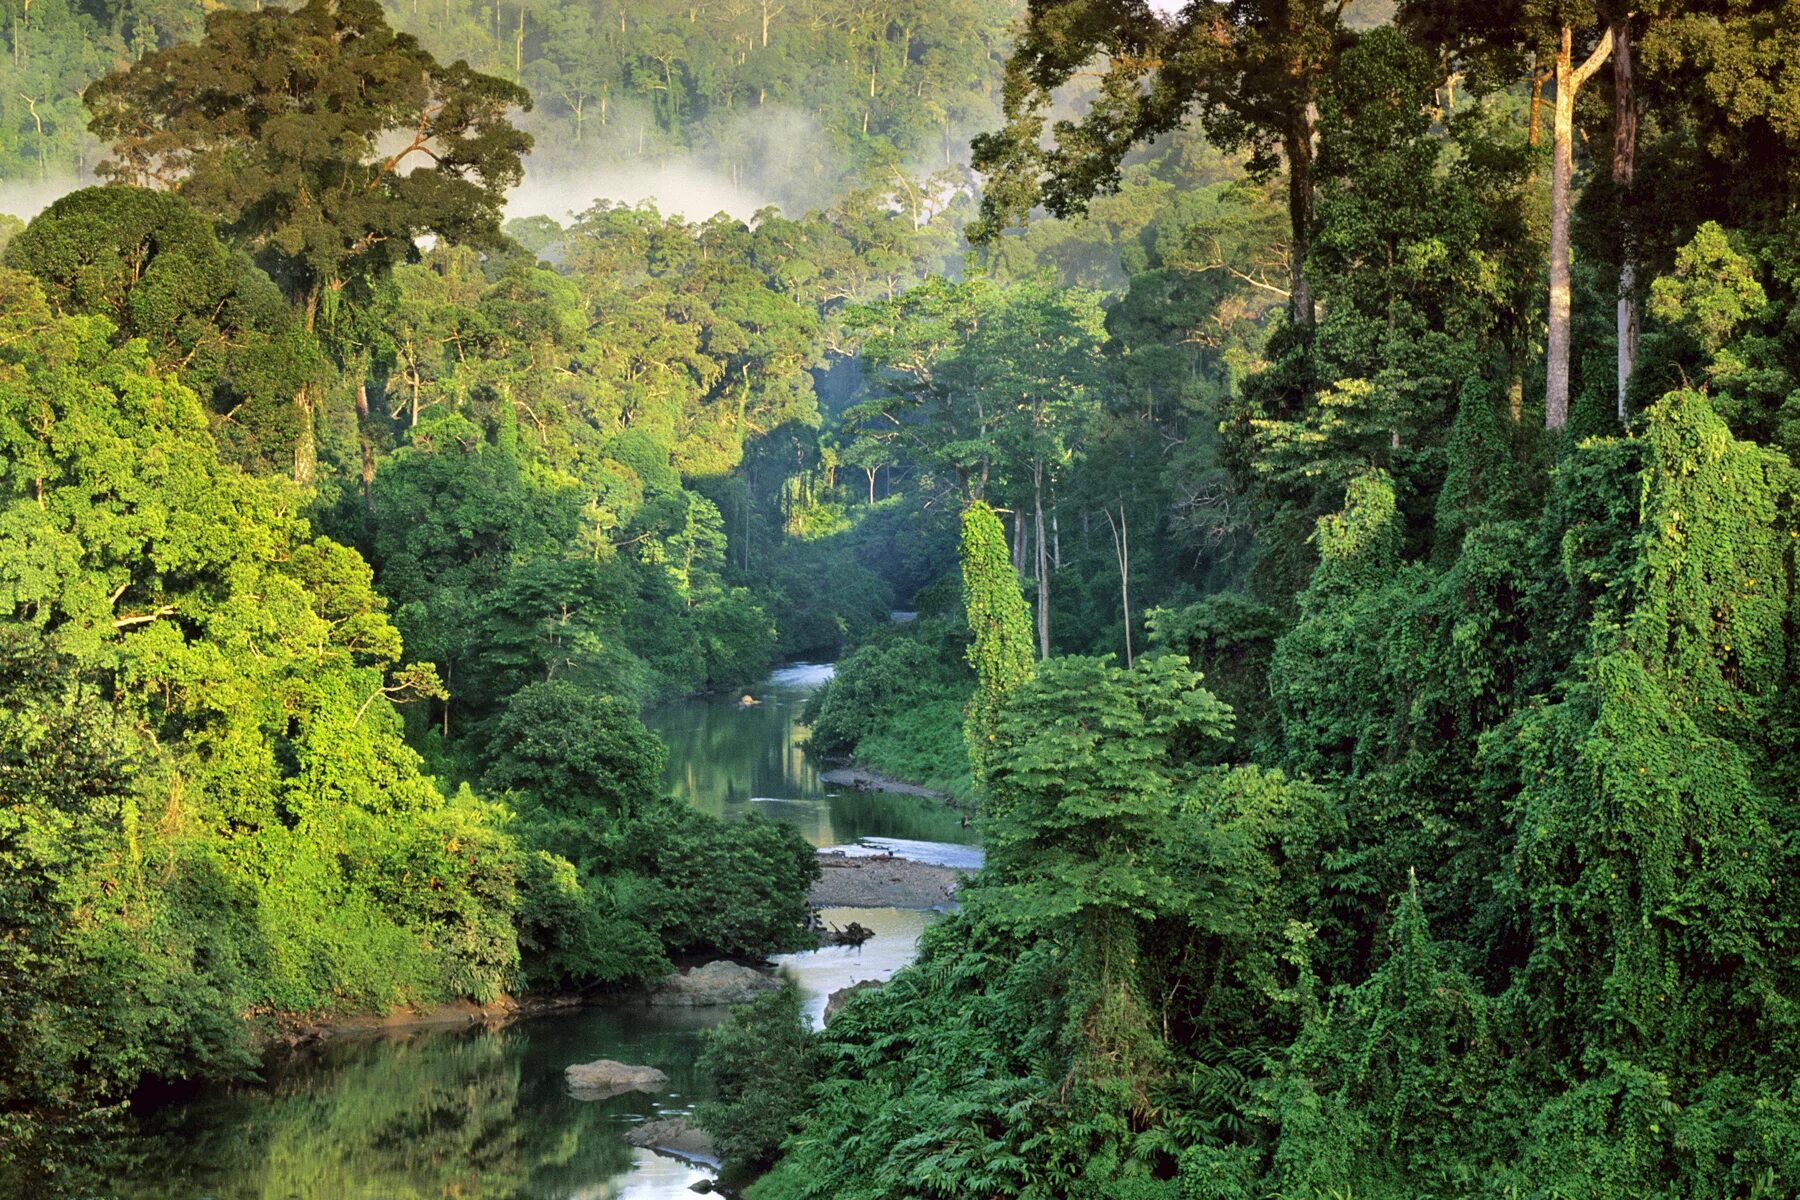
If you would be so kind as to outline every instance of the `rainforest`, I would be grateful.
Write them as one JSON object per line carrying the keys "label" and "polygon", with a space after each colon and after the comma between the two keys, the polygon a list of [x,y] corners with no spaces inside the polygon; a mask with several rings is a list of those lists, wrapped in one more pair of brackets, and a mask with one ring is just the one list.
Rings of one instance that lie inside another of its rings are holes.
{"label": "rainforest", "polygon": [[[1800,1195],[1800,232],[1800,5],[1777,0],[0,0],[0,1196],[52,1200],[544,1200],[720,1191],[754,1200],[1772,1200]],[[576,1074],[641,1061],[598,1093]]]}

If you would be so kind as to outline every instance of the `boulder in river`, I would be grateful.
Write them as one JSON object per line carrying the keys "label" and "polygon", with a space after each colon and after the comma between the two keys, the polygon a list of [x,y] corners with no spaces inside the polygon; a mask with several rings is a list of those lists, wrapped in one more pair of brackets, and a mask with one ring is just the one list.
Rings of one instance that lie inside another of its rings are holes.
{"label": "boulder in river", "polygon": [[712,1136],[702,1129],[689,1123],[686,1118],[677,1116],[649,1120],[633,1127],[624,1134],[624,1139],[630,1146],[652,1149],[687,1159],[717,1162],[717,1150]]}
{"label": "boulder in river", "polygon": [[829,994],[824,1012],[824,1020],[827,1024],[846,1004],[851,996],[857,992],[880,989],[882,982],[877,980],[863,980]]}
{"label": "boulder in river", "polygon": [[565,1078],[568,1088],[580,1099],[603,1099],[630,1091],[652,1092],[666,1086],[669,1081],[665,1073],[653,1067],[634,1065],[604,1059],[584,1064],[575,1064],[566,1068]]}
{"label": "boulder in river", "polygon": [[727,960],[716,960],[682,974],[671,975],[654,986],[649,997],[651,1005],[693,1007],[732,1005],[746,1003],[780,986],[776,980],[763,973]]}

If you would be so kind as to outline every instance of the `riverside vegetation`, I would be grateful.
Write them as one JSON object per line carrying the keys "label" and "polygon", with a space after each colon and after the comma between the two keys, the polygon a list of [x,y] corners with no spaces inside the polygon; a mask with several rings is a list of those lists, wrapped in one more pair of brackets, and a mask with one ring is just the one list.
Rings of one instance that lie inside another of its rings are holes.
{"label": "riverside vegetation", "polygon": [[[711,820],[661,797],[662,748],[637,717],[646,702],[754,679],[774,658],[855,645],[811,712],[816,745],[956,794],[979,811],[988,862],[904,972],[810,1032],[790,991],[746,1009],[712,1041],[710,1126],[753,1199],[994,1196],[1126,1198],[1779,1197],[1800,1181],[1800,814],[1794,807],[1797,499],[1794,13],[1776,1],[1198,0],[1173,15],[1103,0],[984,5],[394,6],[356,0],[190,15],[33,2],[7,10],[8,77],[57,81],[7,89],[0,152],[45,165],[101,139],[104,177],[0,237],[0,1170],[0,1186],[37,1195],[89,1188],[100,1133],[139,1081],[247,1073],[261,1035],[327,1013],[537,988],[634,986],[687,950],[757,956],[795,945],[815,856],[778,825]],[[502,224],[536,130],[560,146],[636,114],[639,154],[686,152],[726,172],[776,99],[825,127],[815,207],[694,221],[608,203]]]}

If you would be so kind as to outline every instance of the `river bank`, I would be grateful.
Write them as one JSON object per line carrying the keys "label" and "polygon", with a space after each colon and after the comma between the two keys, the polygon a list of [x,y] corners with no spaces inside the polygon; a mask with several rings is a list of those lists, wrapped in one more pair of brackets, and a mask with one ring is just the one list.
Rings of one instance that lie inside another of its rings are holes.
{"label": "river bank", "polygon": [[896,908],[930,909],[953,903],[966,872],[959,869],[920,862],[902,857],[874,856],[852,856],[840,851],[822,851],[819,856],[823,874],[809,891],[808,901],[817,907]]}
{"label": "river bank", "polygon": [[847,765],[820,771],[819,778],[823,783],[850,787],[857,791],[880,792],[947,800],[953,808],[955,804],[947,792],[906,781],[887,774],[857,765]]}
{"label": "river bank", "polygon": [[[198,1196],[305,1195],[374,1200],[450,1195],[473,1197],[610,1195],[617,1200],[681,1200],[715,1173],[674,1123],[686,1130],[713,1085],[697,1067],[707,1029],[728,1018],[729,1004],[651,1003],[649,987],[572,995],[522,995],[360,1014],[265,1016],[260,1048],[269,1052],[256,1081],[220,1082],[144,1099],[133,1111],[133,1152],[142,1162],[110,1176],[108,1200],[193,1200]],[[800,986],[808,1019],[818,1027],[833,992],[888,979],[913,960],[919,939],[981,860],[981,851],[964,815],[926,787],[891,788],[890,781],[826,782],[805,747],[804,698],[831,674],[825,663],[778,670],[754,691],[760,703],[740,708],[732,696],[698,698],[659,709],[652,721],[669,745],[668,790],[692,806],[730,820],[756,813],[793,826],[823,852],[822,880],[811,896],[825,925],[873,932],[862,945],[830,945],[775,956],[760,973],[766,979],[790,977]],[[594,1098],[566,1087],[566,1067],[603,1059],[652,1067],[668,1076],[667,1088]],[[701,963],[686,962],[690,984]]]}
{"label": "river bank", "polygon": [[575,994],[553,994],[516,997],[503,996],[485,1005],[464,998],[426,1007],[402,1007],[383,1012],[340,1014],[327,1017],[285,1017],[277,1020],[275,1028],[256,1043],[256,1051],[290,1050],[344,1038],[433,1030],[449,1030],[478,1027],[497,1028],[521,1019],[577,1009],[598,1001]]}

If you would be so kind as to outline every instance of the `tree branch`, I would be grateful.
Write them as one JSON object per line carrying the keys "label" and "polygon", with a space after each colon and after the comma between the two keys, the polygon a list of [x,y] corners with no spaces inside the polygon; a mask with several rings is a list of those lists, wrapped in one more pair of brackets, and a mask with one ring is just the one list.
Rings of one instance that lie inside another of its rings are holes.
{"label": "tree branch", "polygon": [[1613,47],[1613,32],[1609,26],[1592,53],[1574,72],[1572,78],[1572,89],[1578,90],[1599,68],[1609,56]]}
{"label": "tree branch", "polygon": [[132,614],[118,618],[113,623],[114,629],[122,629],[133,626],[148,623],[175,614],[176,608],[171,605],[164,605],[152,612],[143,614]]}

